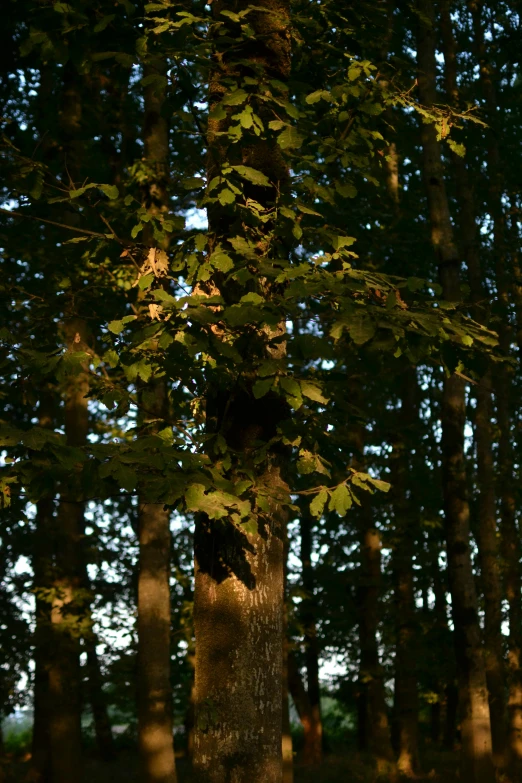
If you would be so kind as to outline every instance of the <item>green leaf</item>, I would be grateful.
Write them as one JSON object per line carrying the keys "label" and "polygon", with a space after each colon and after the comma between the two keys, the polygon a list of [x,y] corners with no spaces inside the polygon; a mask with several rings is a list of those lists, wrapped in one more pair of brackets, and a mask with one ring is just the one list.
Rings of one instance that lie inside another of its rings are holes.
{"label": "green leaf", "polygon": [[185,500],[188,511],[205,513],[211,519],[220,519],[229,515],[229,511],[226,505],[227,499],[227,494],[219,491],[205,493],[205,485],[198,483],[194,483],[189,486],[185,493]]}
{"label": "green leaf", "polygon": [[254,292],[250,292],[241,297],[240,302],[243,303],[251,303],[257,305],[263,303],[264,301],[263,297],[258,294]]}
{"label": "green leaf", "polygon": [[324,90],[317,90],[307,96],[305,100],[307,104],[312,104],[316,103],[322,99],[325,100],[329,100],[331,96],[329,92]]}
{"label": "green leaf", "polygon": [[7,425],[0,425],[0,446],[4,447],[9,446],[14,446],[21,442],[23,435],[23,431],[19,430]]}
{"label": "green leaf", "polygon": [[332,246],[336,251],[344,247],[350,246],[354,244],[356,240],[354,237],[342,236],[334,236],[332,239]]}
{"label": "green leaf", "polygon": [[352,496],[345,484],[341,484],[330,494],[329,510],[337,512],[340,516],[345,516],[346,513],[352,505]]}
{"label": "green leaf", "polygon": [[126,324],[132,321],[136,320],[137,316],[134,315],[130,316],[126,316],[120,320],[115,320],[108,323],[108,328],[112,333],[116,334],[120,334],[123,330]]}
{"label": "green leaf", "polygon": [[299,382],[302,394],[312,400],[324,405],[328,403],[329,400],[323,396],[321,388],[317,383],[306,380],[303,380]]}
{"label": "green leaf", "polygon": [[383,480],[375,479],[368,475],[368,480],[374,487],[380,491],[387,493],[391,489],[391,484]]}
{"label": "green leaf", "polygon": [[243,178],[257,185],[264,186],[270,186],[270,182],[267,176],[261,172],[248,166],[240,165],[230,167],[234,170]]}
{"label": "green leaf", "polygon": [[320,518],[324,510],[325,505],[328,499],[328,493],[326,488],[322,488],[319,492],[310,503],[310,512],[315,518]]}
{"label": "green leaf", "polygon": [[336,190],[342,197],[347,198],[352,198],[356,197],[358,192],[354,185],[350,183],[342,184],[337,182],[335,185]]}
{"label": "green leaf", "polygon": [[253,386],[253,393],[255,398],[259,399],[266,395],[271,389],[273,385],[273,378],[269,378],[265,379],[256,381]]}
{"label": "green leaf", "polygon": [[302,145],[303,137],[294,126],[288,126],[278,137],[277,142],[282,149],[289,149],[298,148]]}
{"label": "green leaf", "polygon": [[310,451],[305,449],[301,449],[299,453],[299,458],[297,461],[297,468],[300,474],[305,475],[309,474],[316,471],[316,456]]}
{"label": "green leaf", "polygon": [[235,196],[233,192],[227,188],[223,188],[220,192],[217,197],[219,201],[223,206],[228,204],[235,203]]}
{"label": "green leaf", "polygon": [[154,273],[150,273],[143,276],[139,278],[138,286],[140,290],[145,290],[149,288],[152,283],[154,279]]}
{"label": "green leaf", "polygon": [[224,97],[221,102],[226,105],[239,105],[244,103],[248,98],[248,93],[241,89],[238,89]]}
{"label": "green leaf", "polygon": [[466,149],[464,144],[458,143],[450,137],[448,137],[447,140],[448,145],[453,152],[458,156],[464,158],[466,153]]}
{"label": "green leaf", "polygon": [[115,19],[116,15],[114,14],[110,14],[105,16],[97,23],[93,29],[93,32],[96,33],[100,32],[106,29],[107,26]]}
{"label": "green leaf", "polygon": [[351,321],[348,326],[348,330],[351,338],[356,345],[362,345],[371,339],[374,335],[376,330],[376,326],[373,320],[369,317],[358,317]]}
{"label": "green leaf", "polygon": [[232,269],[234,265],[233,261],[229,255],[222,250],[218,250],[211,255],[209,259],[209,263],[215,268],[224,273],[228,272]]}
{"label": "green leaf", "polygon": [[119,362],[119,357],[115,350],[110,350],[105,353],[103,358],[105,362],[109,364],[113,369],[117,366]]}

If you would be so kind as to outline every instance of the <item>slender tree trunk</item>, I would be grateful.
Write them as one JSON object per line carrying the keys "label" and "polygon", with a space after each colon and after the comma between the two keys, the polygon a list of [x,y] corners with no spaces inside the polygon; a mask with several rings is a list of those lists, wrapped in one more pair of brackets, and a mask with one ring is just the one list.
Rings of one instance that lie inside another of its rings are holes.
{"label": "slender tree trunk", "polygon": [[[504,564],[504,584],[509,607],[509,623],[510,629],[508,663],[509,682],[508,711],[508,736],[509,772],[513,781],[518,780],[522,774],[522,643],[521,578],[519,533],[515,516],[516,504],[513,473],[514,457],[511,441],[512,382],[510,368],[502,365],[496,373],[495,386],[499,435],[497,488],[500,501],[502,549]],[[487,160],[489,184],[488,208],[493,220],[493,236],[497,291],[502,313],[501,325],[499,329],[500,345],[506,356],[511,352],[512,329],[510,322],[509,281],[506,266],[507,247],[504,208],[502,201],[503,191],[501,151],[499,145],[499,129],[497,125],[497,102],[493,71],[488,56],[482,21],[483,3],[471,0],[467,3],[472,15],[475,48],[480,70],[480,78],[489,123]]]}
{"label": "slender tree trunk", "polygon": [[303,730],[306,743],[306,736],[310,733],[313,722],[312,711],[307,691],[300,671],[293,653],[290,651],[287,658],[288,664],[288,687],[298,714]]}
{"label": "slender tree trunk", "polygon": [[160,504],[139,503],[139,567],[138,590],[138,718],[139,746],[143,783],[175,783],[176,777],[173,743],[172,710],[172,697],[170,679],[170,590],[169,586],[170,566],[170,533],[168,516]]}
{"label": "slender tree trunk", "polygon": [[312,562],[313,536],[313,519],[306,508],[302,508],[300,524],[301,532],[301,554],[303,587],[306,594],[301,604],[304,633],[305,658],[307,677],[307,689],[310,706],[311,723],[307,732],[305,731],[303,759],[305,764],[319,765],[322,761],[323,749],[323,732],[321,714],[319,672],[319,652],[316,622],[316,610],[314,594],[314,576]]}
{"label": "slender tree trunk", "polygon": [[291,730],[289,702],[289,665],[288,661],[289,651],[288,622],[287,572],[288,554],[288,535],[285,539],[284,556],[285,565],[284,578],[284,598],[283,621],[283,637],[282,654],[283,658],[282,671],[282,745],[283,783],[293,783],[294,779],[293,752],[293,746]]}
{"label": "slender tree trunk", "polygon": [[413,557],[417,521],[412,496],[408,492],[409,460],[412,432],[418,419],[417,384],[414,368],[407,368],[404,378],[398,431],[394,434],[391,470],[392,495],[395,524],[395,537],[393,557],[393,569],[395,596],[396,648],[395,671],[395,711],[398,746],[398,769],[404,776],[413,777],[419,770],[419,751],[418,700],[416,666],[417,628],[415,607]]}
{"label": "slender tree trunk", "polygon": [[[69,783],[76,779],[81,765],[81,707],[80,640],[88,618],[87,595],[82,583],[82,575],[80,552],[84,509],[79,487],[71,486],[62,490],[58,512],[55,522],[56,569],[53,590],[51,617],[53,640],[53,653],[49,668],[49,739],[52,759],[53,783]],[[89,390],[88,377],[85,371],[69,377],[64,389],[65,407],[65,430],[68,446],[79,447],[85,445],[88,429],[87,395]],[[85,321],[74,317],[66,318],[63,329],[64,339],[70,352],[87,350]]]}
{"label": "slender tree trunk", "polygon": [[112,730],[107,708],[107,702],[103,689],[103,679],[96,649],[97,639],[95,634],[90,633],[85,640],[85,644],[87,655],[88,696],[92,712],[97,746],[100,757],[106,761],[113,759],[115,754],[114,741]]}
{"label": "slender tree trunk", "polygon": [[[171,647],[170,642],[170,513],[160,504],[146,502],[140,497],[139,510],[138,642],[138,739],[143,783],[176,783],[176,770],[173,740],[172,697],[170,670]],[[144,142],[144,154],[150,174],[145,187],[144,198],[146,207],[153,217],[168,211],[167,172],[169,135],[167,122],[163,114],[165,94],[154,84],[145,89]],[[166,383],[157,379],[140,397],[142,424],[151,434],[159,429],[157,419],[164,419],[168,407]],[[146,66],[147,75],[164,74],[166,64],[153,61]],[[147,231],[144,238],[149,245],[153,244],[152,232]]]}
{"label": "slender tree trunk", "polygon": [[[33,727],[31,765],[31,776],[35,783],[51,783],[51,760],[49,742],[48,717],[50,712],[48,670],[52,649],[50,636],[51,624],[51,614],[50,591],[53,579],[53,526],[54,506],[53,497],[46,497],[37,502],[36,517],[35,547],[32,560],[36,608],[35,615],[34,657],[33,716]],[[52,429],[54,416],[52,393],[43,392],[39,410],[39,426]]]}
{"label": "slender tree trunk", "polygon": [[[493,783],[494,769],[492,761],[491,729],[487,685],[470,548],[469,513],[464,448],[464,428],[466,413],[464,381],[455,374],[444,380],[441,418],[442,426],[443,491],[449,575],[458,670],[462,736],[461,767],[462,778],[470,783]],[[455,245],[443,175],[443,167],[440,148],[433,125],[422,124],[423,169],[430,217],[432,242],[437,259],[444,298],[450,301],[460,301],[459,255]],[[431,0],[418,0],[417,8],[419,12],[417,45],[419,98],[424,105],[433,106],[436,102],[436,75],[434,10]]]}
{"label": "slender tree trunk", "polygon": [[392,748],[382,669],[379,659],[377,636],[379,617],[379,596],[381,580],[381,537],[371,518],[371,509],[365,497],[362,510],[363,524],[361,535],[361,570],[358,606],[361,660],[360,658],[359,687],[365,707],[364,723],[366,730],[364,745],[374,757],[379,775],[394,774],[394,754]]}
{"label": "slender tree trunk", "polygon": [[[489,371],[483,378],[476,391],[477,403],[475,421],[477,449],[477,482],[479,490],[477,538],[484,596],[484,649],[491,721],[493,756],[496,766],[503,766],[505,762],[506,736],[506,713],[505,680],[501,630],[502,616],[501,602],[502,596],[499,551],[497,534],[492,422],[491,378]],[[464,159],[454,153],[452,160],[458,195],[461,250],[466,263],[475,319],[486,324],[488,312],[483,304],[488,300],[483,283],[479,252],[480,244],[473,193]],[[446,89],[457,111],[460,106],[457,76],[456,44],[453,34],[449,0],[441,2],[441,26],[444,49]]]}
{"label": "slender tree trunk", "polygon": [[[267,445],[267,460],[254,466],[257,497],[266,496],[253,532],[241,532],[230,519],[212,520],[199,513],[196,522],[195,549],[196,725],[194,764],[197,780],[203,783],[282,783],[282,665],[284,540],[286,524],[284,506],[288,501],[288,488],[281,475],[281,453]],[[255,442],[268,444],[289,412],[286,404],[270,394],[257,400],[252,390],[253,378],[245,375],[210,391],[206,401],[207,432],[221,434],[240,468],[250,461]],[[248,16],[255,38],[236,55],[223,37],[214,37],[215,65],[211,74],[209,104],[211,110],[227,91],[227,78],[264,71],[272,79],[287,82],[290,70],[289,6],[286,0],[269,0],[264,4],[269,13],[255,11]],[[289,175],[276,143],[261,139],[228,148],[227,120],[210,118],[208,125],[208,178],[219,175],[225,159],[260,170],[274,186],[253,189],[260,208],[271,208]],[[251,341],[263,357],[283,361],[286,352],[284,323],[254,333]],[[228,240],[237,227],[231,225],[230,212],[218,203],[209,206],[210,247]],[[237,2],[219,0],[212,4],[213,19],[222,22],[226,11],[237,12]],[[234,296],[217,274],[209,283],[207,289]],[[243,64],[250,57],[253,71]],[[269,298],[270,288],[262,289]]]}

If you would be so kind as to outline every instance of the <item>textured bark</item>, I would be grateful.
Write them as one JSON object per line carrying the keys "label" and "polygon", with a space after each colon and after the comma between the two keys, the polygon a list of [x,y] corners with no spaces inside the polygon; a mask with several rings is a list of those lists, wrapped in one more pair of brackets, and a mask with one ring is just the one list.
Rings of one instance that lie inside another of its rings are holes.
{"label": "textured bark", "polygon": [[291,731],[289,701],[289,665],[288,661],[289,651],[288,624],[287,572],[288,554],[288,538],[286,536],[284,550],[284,603],[283,612],[282,677],[282,743],[283,783],[293,783],[294,779],[293,752],[293,745]]}
{"label": "textured bark", "polygon": [[[441,417],[444,511],[448,558],[448,567],[455,634],[456,654],[458,670],[462,744],[461,755],[461,779],[474,783],[493,783],[494,769],[492,761],[491,728],[485,668],[477,610],[477,600],[470,549],[469,516],[464,448],[464,428],[466,413],[464,380],[455,375],[444,379]],[[460,301],[460,261],[454,238],[444,180],[441,152],[433,125],[422,124],[423,170],[428,202],[432,244],[436,255],[444,298],[451,301]],[[431,106],[436,103],[436,75],[434,9],[430,0],[418,0],[417,7],[419,14],[417,46],[419,98],[424,105]]]}
{"label": "textured bark", "polygon": [[[282,679],[283,563],[282,533],[277,524],[277,512],[275,508],[272,523],[259,533],[248,536],[248,541],[238,541],[235,531],[200,519],[196,533],[196,578],[195,601],[196,663],[196,727],[194,764],[199,780],[211,783],[280,783],[282,779],[282,712],[281,683]],[[266,478],[267,486],[280,480],[278,474]],[[225,562],[230,570],[229,574],[220,573]]]}
{"label": "textured bark", "polygon": [[[162,504],[150,503],[140,498],[139,511],[138,640],[138,740],[142,779],[143,783],[177,783],[173,738],[172,709],[172,695],[170,675],[170,612],[170,514]],[[151,84],[145,91],[144,136],[144,154],[148,175],[144,190],[144,205],[152,215],[168,212],[167,174],[169,129],[163,113],[165,92]],[[168,405],[166,383],[156,380],[140,396],[140,410],[142,425],[150,435],[160,428],[157,421],[165,418]],[[164,74],[166,64],[153,61],[146,66],[146,75]],[[150,247],[154,243],[151,230],[147,230],[143,238]]]}
{"label": "textured bark", "polygon": [[314,595],[314,576],[312,562],[313,536],[313,520],[307,507],[301,510],[300,528],[301,532],[301,553],[303,586],[305,593],[301,606],[301,614],[304,630],[304,643],[308,698],[310,706],[310,724],[304,734],[304,741],[303,760],[305,764],[319,765],[322,761],[323,751],[323,731],[321,714],[319,672],[319,648],[317,635],[316,618],[317,612]]}
{"label": "textured bark", "polygon": [[[478,546],[484,599],[484,642],[485,662],[491,721],[493,756],[496,766],[503,766],[505,761],[506,739],[506,712],[505,677],[502,644],[502,593],[495,496],[492,419],[493,415],[491,380],[489,371],[482,379],[476,390],[477,403],[475,421],[477,453],[478,517],[476,528],[476,537]],[[475,320],[486,323],[488,314],[484,304],[487,300],[487,294],[484,287],[479,252],[480,245],[473,192],[464,158],[453,154],[452,161],[457,190],[459,211],[459,244],[466,264]],[[449,0],[441,2],[441,24],[445,64],[446,91],[455,108],[459,110],[461,101],[458,89],[456,55],[456,44],[453,34]]]}
{"label": "textured bark", "polygon": [[170,590],[169,586],[170,564],[170,540],[169,517],[161,505],[140,503],[139,516],[138,632],[138,734],[142,776],[143,783],[175,783],[176,777],[173,744],[172,721],[172,699],[170,679]]}
{"label": "textured bark", "polygon": [[[282,783],[282,664],[284,540],[286,519],[282,504],[288,502],[288,488],[279,471],[283,456],[272,446],[264,463],[254,466],[256,492],[266,496],[265,509],[252,532],[240,532],[229,519],[212,521],[200,514],[196,521],[195,550],[195,595],[194,614],[196,645],[196,724],[194,766],[197,780],[203,783]],[[253,379],[245,375],[209,392],[206,402],[207,432],[221,434],[240,467],[251,461],[255,442],[267,443],[276,435],[278,425],[289,415],[288,406],[269,394],[257,401],[252,391]],[[236,51],[216,35],[214,66],[210,77],[209,102],[211,109],[226,91],[226,79],[233,74],[236,79],[252,71],[238,60],[250,60],[255,73],[261,69],[271,78],[287,82],[290,70],[289,6],[286,0],[268,0],[264,5],[270,13],[254,12],[248,17],[256,38]],[[225,160],[255,168],[265,173],[274,187],[251,189],[261,207],[273,204],[281,187],[285,187],[289,175],[277,144],[260,139],[254,144],[230,145],[223,131],[227,121],[210,119],[208,125],[208,176],[211,180]],[[284,322],[277,327],[253,332],[249,348],[264,356],[282,360],[286,351]],[[218,203],[209,207],[210,248],[231,236],[230,213]],[[222,20],[224,11],[237,12],[243,5],[229,0],[211,4],[214,20]],[[225,296],[234,296],[217,275],[207,285]],[[270,298],[270,289],[263,291]]]}
{"label": "textured bark", "polygon": [[395,715],[397,734],[398,756],[397,766],[400,773],[411,778],[419,771],[419,741],[417,677],[416,670],[417,653],[416,649],[418,632],[415,608],[413,557],[417,519],[413,502],[408,487],[412,435],[418,419],[418,398],[417,383],[414,369],[408,367],[403,377],[401,408],[398,418],[399,429],[394,433],[391,466],[392,495],[395,525],[393,560],[393,569],[395,601],[396,647],[395,670]]}

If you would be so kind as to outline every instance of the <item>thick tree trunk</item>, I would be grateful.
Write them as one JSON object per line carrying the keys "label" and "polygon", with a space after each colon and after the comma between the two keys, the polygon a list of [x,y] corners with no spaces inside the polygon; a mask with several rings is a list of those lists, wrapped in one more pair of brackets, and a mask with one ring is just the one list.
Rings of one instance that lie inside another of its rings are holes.
{"label": "thick tree trunk", "polygon": [[[256,399],[252,389],[254,379],[246,373],[210,391],[206,401],[207,432],[221,434],[240,471],[248,461],[254,467],[256,492],[265,507],[248,533],[237,529],[231,519],[211,520],[201,513],[196,519],[194,616],[196,645],[196,726],[194,764],[196,779],[202,783],[282,783],[282,666],[284,539],[287,519],[282,507],[288,502],[288,488],[280,473],[281,452],[268,445],[266,460],[256,464],[251,461],[255,444],[268,444],[277,432],[278,425],[290,414],[286,405],[275,394]],[[228,90],[228,77],[265,73],[268,78],[288,81],[290,67],[289,4],[284,0],[269,0],[263,4],[270,12],[254,11],[248,18],[256,39],[235,49],[224,35],[214,37],[214,67],[211,74],[209,103],[211,110]],[[277,144],[257,138],[239,145],[230,144],[226,131],[229,120],[210,117],[208,125],[208,179],[220,175],[224,161],[251,166],[266,175],[273,186],[252,189],[260,208],[271,209],[289,175]],[[282,361],[286,350],[283,324],[253,332],[249,343],[262,357]],[[210,248],[235,236],[241,221],[231,222],[230,211],[216,202],[209,207]],[[235,13],[243,6],[231,0],[213,2],[212,17],[222,25],[225,11]],[[208,284],[208,289],[234,298],[234,293],[217,274]],[[257,236],[263,231],[271,231],[267,223],[260,225]],[[269,283],[260,290],[270,298]],[[244,64],[250,57],[251,68]]]}
{"label": "thick tree trunk", "polygon": [[307,732],[305,732],[303,758],[305,764],[319,765],[322,761],[323,749],[323,734],[320,699],[319,664],[319,651],[316,622],[316,608],[314,594],[314,577],[312,561],[313,537],[313,519],[306,508],[302,508],[301,513],[300,527],[301,531],[301,554],[303,586],[305,593],[301,606],[301,614],[304,630],[305,659],[307,676],[307,689],[310,708],[311,723]]}
{"label": "thick tree trunk", "polygon": [[[506,737],[506,714],[505,677],[502,644],[502,596],[495,495],[492,421],[491,378],[487,372],[476,391],[477,403],[475,421],[477,452],[477,482],[479,490],[477,538],[484,596],[484,643],[486,676],[488,688],[491,722],[493,756],[496,766],[503,766],[505,761]],[[473,193],[464,159],[456,154],[452,156],[459,206],[460,244],[466,264],[475,319],[485,324],[488,314],[484,304],[487,300],[479,254],[480,241],[478,231]],[[456,44],[453,34],[449,0],[441,2],[441,26],[444,50],[446,89],[455,109],[459,111],[461,102],[458,89],[456,54]]]}
{"label": "thick tree trunk", "polygon": [[[200,782],[225,783],[230,780],[239,783],[280,783],[282,779],[282,701],[281,697],[283,609],[283,549],[281,528],[277,524],[277,512],[274,508],[274,521],[263,533],[249,534],[247,541],[238,540],[240,533],[215,522],[199,520],[196,533],[196,582],[194,615],[196,639],[196,725],[194,765]],[[267,488],[281,481],[274,471],[265,481]],[[229,574],[223,573],[223,563],[230,569]]]}
{"label": "thick tree trunk", "polygon": [[[149,503],[140,498],[139,509],[138,642],[138,739],[143,783],[176,783],[176,770],[173,740],[172,699],[170,672],[171,647],[170,642],[171,617],[170,596],[170,514],[161,504]],[[154,216],[168,211],[167,175],[169,134],[167,121],[163,115],[165,93],[154,84],[145,89],[144,140],[144,155],[149,171],[149,177],[144,188],[144,200],[146,208]],[[158,430],[157,419],[164,419],[168,406],[166,383],[156,380],[147,391],[140,396],[142,425],[150,434]],[[146,68],[146,75],[164,74],[166,64],[153,61]],[[146,231],[144,238],[149,245],[153,244],[152,231]]]}
{"label": "thick tree trunk", "polygon": [[[469,515],[464,448],[464,428],[466,413],[464,381],[455,374],[444,380],[441,418],[442,434],[443,492],[449,575],[459,681],[462,744],[461,757],[461,774],[463,779],[472,783],[492,783],[495,777],[492,760],[491,729],[487,685],[470,548]],[[440,148],[433,125],[422,124],[423,169],[430,217],[432,242],[439,267],[439,273],[445,299],[452,301],[460,300],[459,256],[455,245],[443,175],[443,167]],[[434,9],[430,0],[418,0],[419,21],[417,44],[419,98],[424,105],[433,106],[436,102],[436,75]]]}
{"label": "thick tree trunk", "polygon": [[397,767],[401,774],[411,777],[419,771],[419,751],[418,700],[416,667],[417,627],[415,607],[413,557],[417,521],[413,500],[408,490],[408,478],[410,471],[411,440],[418,417],[417,383],[414,368],[408,368],[403,379],[401,410],[398,417],[399,427],[393,438],[393,447],[391,471],[392,494],[395,525],[393,566],[395,601],[396,645],[395,672],[395,715],[397,731],[398,757]]}

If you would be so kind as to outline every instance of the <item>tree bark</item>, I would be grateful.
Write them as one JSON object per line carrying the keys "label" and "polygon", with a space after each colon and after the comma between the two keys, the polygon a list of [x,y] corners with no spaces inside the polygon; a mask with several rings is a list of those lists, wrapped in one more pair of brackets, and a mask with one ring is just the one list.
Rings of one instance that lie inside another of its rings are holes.
{"label": "tree bark", "polygon": [[[58,512],[54,526],[54,537],[56,555],[51,618],[53,653],[49,668],[49,739],[52,761],[53,783],[70,783],[77,778],[82,756],[81,727],[81,703],[80,642],[88,617],[88,595],[83,586],[80,554],[84,509],[79,490],[72,477],[70,487],[62,488]],[[81,372],[68,378],[63,391],[65,402],[65,429],[67,445],[79,448],[85,444],[88,430],[87,396],[89,388],[87,372]],[[69,351],[86,351],[86,322],[75,317],[66,317],[63,328],[64,340]]]}
{"label": "tree bark", "polygon": [[[505,677],[502,644],[502,595],[495,494],[492,421],[493,415],[491,380],[489,371],[482,379],[476,390],[476,407],[475,426],[477,449],[477,482],[479,494],[478,510],[477,539],[484,597],[484,649],[491,722],[493,757],[496,766],[503,766],[505,761],[506,739],[506,714]],[[461,252],[466,262],[474,317],[481,323],[486,323],[488,314],[484,304],[488,299],[484,286],[479,253],[480,241],[478,234],[474,196],[464,159],[453,153],[452,160],[458,195]],[[455,109],[459,110],[461,102],[458,88],[456,50],[456,44],[453,34],[449,0],[441,2],[441,26],[444,52],[446,89]]]}
{"label": "tree bark", "polygon": [[365,497],[362,501],[361,564],[358,603],[358,617],[360,644],[359,698],[362,698],[361,710],[364,729],[359,730],[363,745],[372,755],[376,763],[378,775],[394,777],[395,766],[384,687],[383,674],[379,659],[377,632],[379,620],[379,597],[381,581],[381,536],[374,524],[368,501]]}
{"label": "tree bark", "polygon": [[[51,602],[50,591],[53,579],[53,546],[52,542],[54,506],[53,497],[41,498],[36,507],[36,521],[35,542],[32,563],[34,577],[35,609],[34,661],[33,710],[33,728],[31,762],[31,777],[34,783],[51,783],[51,760],[49,744],[48,718],[50,713],[48,669],[52,653],[50,634],[51,624]],[[38,421],[40,427],[52,429],[54,418],[54,406],[51,391],[43,391],[40,403]]]}
{"label": "tree bark", "polygon": [[304,740],[303,762],[308,765],[321,765],[323,754],[323,731],[321,713],[319,671],[319,649],[316,622],[316,609],[314,593],[315,585],[312,561],[313,539],[313,520],[306,506],[301,511],[300,527],[301,531],[301,554],[303,586],[305,593],[301,606],[304,631],[304,643],[307,678],[307,690],[310,707],[310,724],[305,731]]}
{"label": "tree bark", "polygon": [[[474,783],[494,783],[494,769],[492,760],[491,729],[487,685],[470,548],[469,513],[464,448],[464,428],[466,413],[464,380],[455,375],[444,379],[441,417],[442,429],[443,492],[449,575],[458,669],[462,743],[461,756],[461,779]],[[433,125],[422,123],[421,128],[421,139],[423,151],[423,170],[430,218],[432,244],[436,255],[444,298],[450,301],[460,301],[459,255],[455,246],[447,196],[444,182],[441,152]],[[418,0],[417,9],[419,13],[417,45],[419,98],[428,107],[436,104],[436,74],[434,10],[431,0]]]}
{"label": "tree bark", "polygon": [[[248,532],[237,529],[231,519],[211,520],[202,513],[196,517],[195,556],[196,722],[194,765],[197,780],[206,783],[282,783],[282,664],[284,541],[286,522],[284,507],[288,502],[288,487],[281,475],[282,449],[268,445],[277,433],[277,427],[289,414],[288,406],[278,396],[269,394],[257,400],[252,390],[254,379],[245,372],[209,391],[206,402],[207,432],[221,435],[238,471],[250,464],[254,472],[256,497],[263,505]],[[253,73],[286,83],[290,72],[289,4],[284,0],[268,0],[263,5],[268,11],[251,12],[248,19],[255,37],[233,49],[225,36],[213,36],[214,58],[210,81],[209,107],[211,111],[227,92],[227,81],[233,74],[234,80]],[[288,170],[276,143],[257,138],[250,143],[231,145],[226,132],[228,121],[210,117],[208,125],[208,180],[221,175],[221,166],[225,161],[250,166],[265,174],[273,185],[250,189],[261,208],[271,209],[288,179]],[[282,361],[286,352],[284,322],[275,327],[253,330],[247,341],[257,355]],[[240,221],[234,221],[229,211],[218,202],[209,206],[210,248],[235,236]],[[223,12],[236,12],[241,6],[236,2],[219,0],[211,5],[214,22],[223,23]],[[215,275],[206,286],[207,290],[218,291],[226,298],[234,298],[234,288]],[[259,443],[267,444],[266,460],[253,464],[254,451]],[[257,281],[267,299],[271,296],[270,284]],[[270,232],[270,225],[264,222],[258,232]]]}
{"label": "tree bark", "polygon": [[[138,640],[138,741],[143,783],[177,783],[173,740],[172,701],[170,670],[171,647],[170,642],[170,514],[162,504],[150,503],[140,497],[139,510]],[[144,138],[144,155],[148,170],[148,178],[144,190],[144,204],[153,217],[168,211],[167,171],[169,147],[169,134],[168,123],[163,115],[165,92],[153,83],[145,89]],[[167,388],[164,380],[154,380],[148,390],[140,395],[142,425],[150,434],[159,431],[157,419],[164,419],[168,407]],[[152,60],[146,67],[146,75],[164,74],[166,64]],[[144,235],[145,242],[152,247],[154,242],[152,232],[148,229]]]}
{"label": "tree bark", "polygon": [[418,403],[417,382],[414,368],[407,368],[403,379],[400,415],[398,414],[399,428],[393,436],[393,448],[391,464],[392,495],[395,524],[393,559],[393,569],[395,600],[396,646],[395,671],[395,713],[397,730],[398,750],[397,766],[400,773],[408,777],[414,777],[419,769],[419,751],[418,700],[416,666],[417,627],[415,607],[413,556],[417,523],[414,502],[408,490],[408,477],[410,473],[410,456],[413,431],[418,420]]}
{"label": "tree bark", "polygon": [[139,510],[139,556],[138,603],[138,735],[143,783],[175,783],[176,777],[173,743],[172,712],[172,697],[170,679],[170,540],[169,517],[161,505],[141,502]]}
{"label": "tree bark", "polygon": [[284,544],[284,558],[285,562],[284,579],[283,635],[282,656],[283,656],[282,671],[282,745],[283,783],[293,783],[294,779],[293,750],[293,744],[291,730],[289,696],[289,665],[288,661],[289,651],[288,622],[287,570],[288,556],[288,536],[286,536]]}

